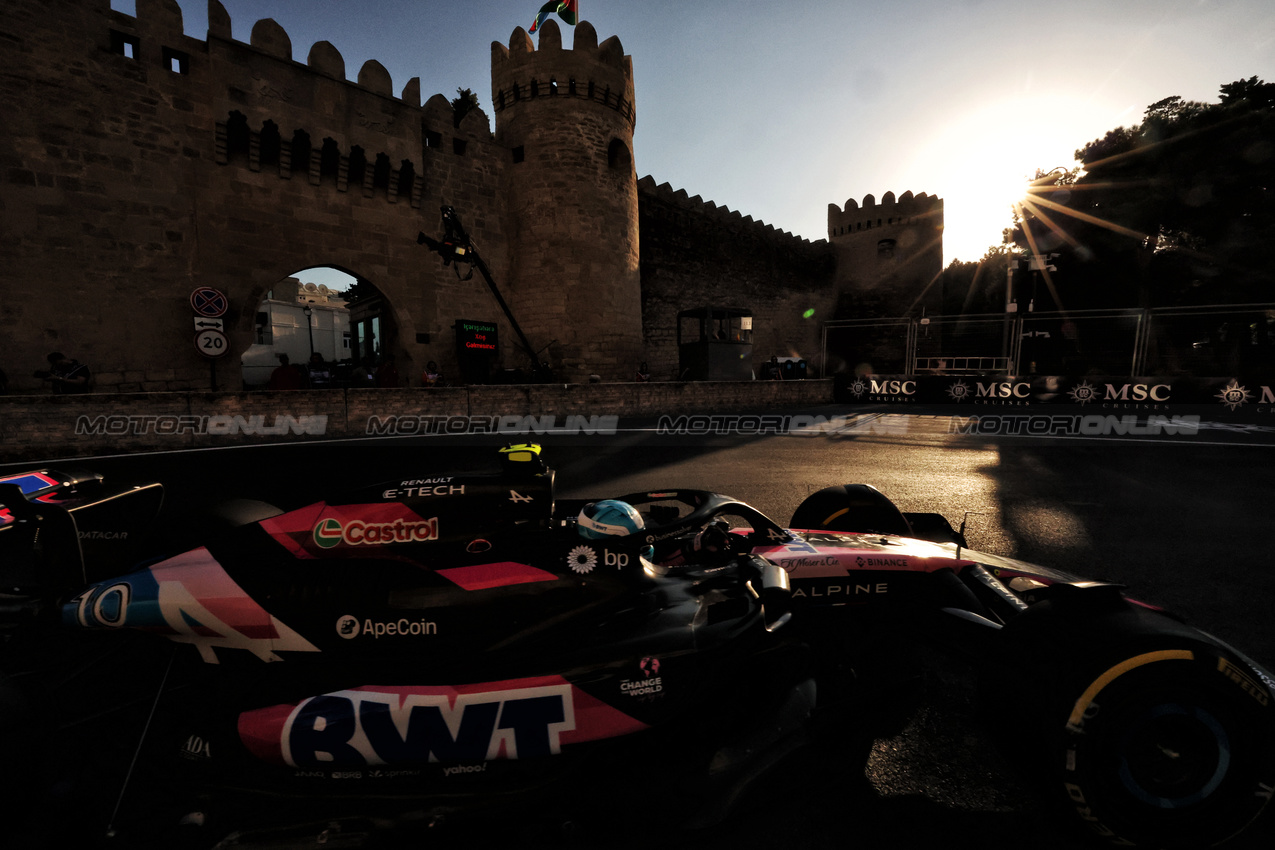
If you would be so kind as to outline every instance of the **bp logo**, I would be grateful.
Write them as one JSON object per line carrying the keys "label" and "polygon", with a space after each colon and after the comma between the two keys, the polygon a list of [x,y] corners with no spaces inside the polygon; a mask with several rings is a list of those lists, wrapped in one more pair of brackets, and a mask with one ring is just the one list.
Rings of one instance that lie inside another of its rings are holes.
{"label": "bp logo", "polygon": [[1215,396],[1233,412],[1251,399],[1252,394],[1244,387],[1239,386],[1236,381],[1232,381]]}
{"label": "bp logo", "polygon": [[332,548],[341,542],[343,535],[343,527],[338,520],[330,518],[320,522],[313,530],[313,537],[316,544],[322,548]]}
{"label": "bp logo", "polygon": [[1086,381],[1082,382],[1069,389],[1068,394],[1074,402],[1083,405],[1095,400],[1097,396],[1095,388]]}
{"label": "bp logo", "polygon": [[964,381],[958,380],[950,385],[946,391],[950,398],[959,403],[969,397],[970,388]]}
{"label": "bp logo", "polygon": [[573,571],[579,574],[587,574],[593,571],[598,564],[597,552],[589,546],[582,545],[574,548],[567,555],[567,563]]}
{"label": "bp logo", "polygon": [[359,619],[352,615],[346,615],[339,618],[336,624],[336,629],[339,636],[345,639],[351,639],[356,638],[360,633],[361,629]]}

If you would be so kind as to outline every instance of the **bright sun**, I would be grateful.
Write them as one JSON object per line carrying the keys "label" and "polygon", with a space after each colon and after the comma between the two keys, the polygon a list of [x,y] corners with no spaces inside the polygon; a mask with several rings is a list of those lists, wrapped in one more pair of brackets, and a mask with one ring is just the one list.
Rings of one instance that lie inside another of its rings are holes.
{"label": "bright sun", "polygon": [[[920,150],[915,163],[917,178],[908,182],[936,187],[944,202],[944,265],[954,260],[977,261],[990,247],[1001,244],[1002,231],[1012,225],[1013,204],[1023,198],[1028,184],[1037,170],[1074,167],[1074,151],[1099,134],[1084,126],[1102,126],[1105,119],[1086,106],[1083,120],[1069,122],[1067,126],[1034,127],[1022,117],[1040,113],[1039,107],[1023,102],[1005,102],[964,113]],[[1077,118],[1081,115],[1061,109],[1051,110],[1051,114]]]}

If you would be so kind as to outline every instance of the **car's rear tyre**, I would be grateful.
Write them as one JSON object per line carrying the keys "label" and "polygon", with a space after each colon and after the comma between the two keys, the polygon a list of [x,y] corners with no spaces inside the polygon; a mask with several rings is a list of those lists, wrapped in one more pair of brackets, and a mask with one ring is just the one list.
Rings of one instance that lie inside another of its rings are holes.
{"label": "car's rear tyre", "polygon": [[1248,666],[1224,653],[1205,646],[1177,645],[1139,652],[1104,667],[1096,676],[1078,678],[1065,718],[1059,713],[1061,750],[1048,773],[1064,796],[1062,803],[1089,833],[1116,845],[1167,848],[1204,848],[1226,841],[1255,819],[1270,799],[1275,783],[1275,719],[1270,692]]}

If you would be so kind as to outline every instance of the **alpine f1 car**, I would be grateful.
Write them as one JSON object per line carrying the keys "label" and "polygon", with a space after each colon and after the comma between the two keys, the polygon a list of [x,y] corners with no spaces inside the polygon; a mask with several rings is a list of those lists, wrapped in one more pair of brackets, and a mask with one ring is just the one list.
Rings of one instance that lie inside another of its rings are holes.
{"label": "alpine f1 car", "polygon": [[705,825],[722,818],[760,776],[831,727],[841,739],[856,731],[864,705],[900,705],[917,647],[938,647],[970,659],[990,723],[1046,803],[1083,836],[1119,846],[1198,848],[1223,842],[1255,819],[1275,789],[1275,680],[1242,653],[1110,585],[972,550],[941,515],[905,513],[868,485],[833,486],[811,495],[784,524],[729,496],[684,488],[629,494],[593,502],[559,502],[537,446],[503,449],[500,469],[464,473],[436,468],[286,511],[259,502],[231,502],[203,525],[203,538],[180,546],[166,533],[160,484],[116,484],[85,471],[40,469],[0,481],[0,647],[4,822],[11,835],[115,834],[166,843],[171,830],[191,830],[205,846],[284,846],[285,837],[390,824],[432,824],[516,812],[575,819],[623,805],[620,783],[661,788],[659,810],[679,825]]}

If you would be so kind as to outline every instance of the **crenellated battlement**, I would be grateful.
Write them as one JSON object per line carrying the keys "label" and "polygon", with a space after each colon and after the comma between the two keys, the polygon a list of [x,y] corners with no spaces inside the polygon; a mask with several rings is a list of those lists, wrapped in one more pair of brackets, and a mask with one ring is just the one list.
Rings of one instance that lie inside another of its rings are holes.
{"label": "crenellated battlement", "polygon": [[[109,12],[112,28],[112,50],[129,54],[140,62],[148,63],[154,59],[175,70],[175,63],[165,61],[171,58],[189,58],[188,53],[175,49],[177,45],[200,48],[199,53],[211,54],[211,44],[218,41],[244,46],[232,38],[232,19],[220,0],[208,0],[208,42],[185,36],[181,9],[176,0],[136,0],[136,17],[109,9],[109,0],[91,0]],[[380,96],[398,99],[411,106],[421,106],[419,77],[410,79],[398,96],[394,94],[391,76],[378,60],[368,60],[360,68],[355,82],[347,81],[345,62],[338,49],[329,42],[321,41],[312,46],[304,63],[310,70]],[[299,65],[294,58],[292,41],[284,28],[272,19],[260,19],[253,25],[248,46],[265,55]],[[177,73],[191,73],[188,68]]]}
{"label": "crenellated battlement", "polygon": [[561,30],[555,21],[547,20],[539,30],[540,37],[538,49],[525,29],[518,27],[513,32],[507,46],[495,41],[491,46],[492,82],[492,102],[496,113],[543,98],[562,97],[595,103],[621,113],[627,120],[631,129],[636,121],[632,61],[625,53],[618,36],[612,36],[599,44],[595,28],[585,20],[575,26],[573,49],[563,49]]}
{"label": "crenellated battlement", "polygon": [[[778,229],[773,226],[711,201],[705,201],[698,195],[690,197],[685,189],[673,190],[668,182],[656,185],[654,178],[649,175],[638,180],[639,193],[658,198],[683,210],[713,219],[724,224],[742,226],[751,230],[758,235],[774,239],[778,243],[812,244],[810,240]],[[820,244],[825,240],[817,240]]]}
{"label": "crenellated battlement", "polygon": [[285,181],[299,175],[315,187],[327,181],[342,193],[352,188],[369,199],[379,194],[391,203],[404,200],[417,209],[426,190],[424,176],[429,158],[444,151],[444,134],[452,136],[449,154],[487,143],[491,124],[481,109],[473,109],[457,126],[449,100],[436,94],[422,106],[419,77],[410,79],[397,96],[388,70],[374,58],[363,63],[354,82],[347,79],[345,58],[333,44],[321,40],[310,47],[304,64],[294,59],[292,40],[284,28],[271,18],[256,21],[247,44],[233,39],[231,17],[219,0],[208,0],[208,36],[206,42],[184,35],[181,9],[174,0],[137,0],[135,17],[108,9],[109,0],[90,0],[109,20],[108,50],[128,60],[115,65],[123,75],[165,90],[174,106],[181,104],[211,123],[215,138],[213,161],[222,166],[241,161],[253,172],[269,171]]}
{"label": "crenellated battlement", "polygon": [[843,208],[835,204],[828,204],[828,229],[830,239],[876,228],[904,225],[924,225],[928,227],[942,228],[943,222],[943,199],[923,193],[914,196],[911,191],[907,191],[897,198],[893,192],[886,192],[878,204],[873,194],[865,195],[861,205],[852,198],[847,200]]}

